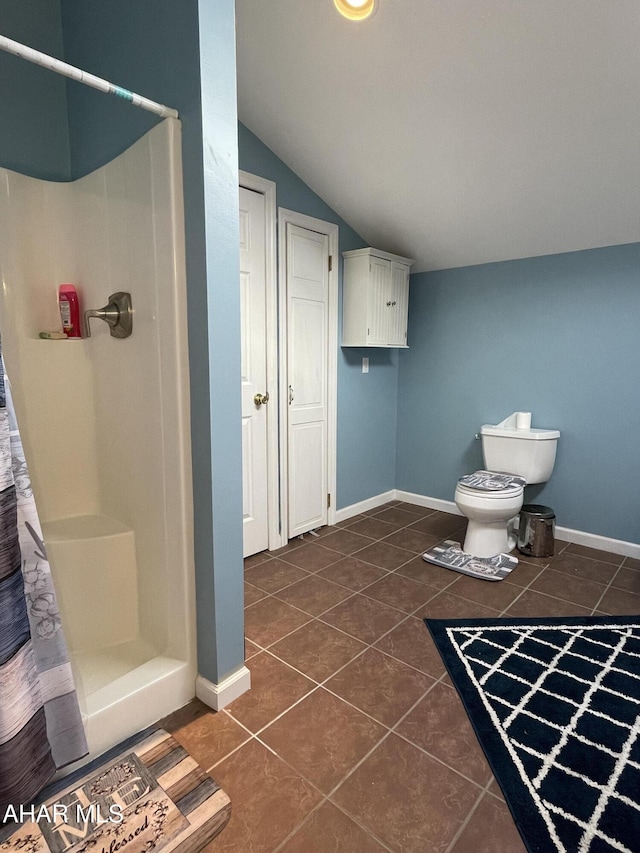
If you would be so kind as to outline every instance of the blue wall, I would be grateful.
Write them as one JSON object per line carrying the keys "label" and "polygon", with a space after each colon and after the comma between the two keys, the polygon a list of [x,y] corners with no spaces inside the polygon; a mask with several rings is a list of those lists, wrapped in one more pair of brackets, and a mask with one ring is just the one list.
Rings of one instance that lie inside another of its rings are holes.
{"label": "blue wall", "polygon": [[553,506],[559,525],[628,541],[640,542],[640,330],[640,244],[622,246],[420,274],[411,277],[409,333],[411,348],[400,355],[398,421],[397,488],[452,501],[457,477],[482,466],[481,444],[473,439],[482,423],[496,423],[516,410],[533,411],[533,426],[561,430],[555,469],[549,484],[527,488],[526,498]]}
{"label": "blue wall", "polygon": [[[7,53],[0,51],[0,163],[3,167],[39,178],[68,181],[70,165],[69,143],[66,116],[66,87],[64,78]],[[28,46],[59,58],[63,59],[62,32],[59,0],[0,0],[0,32],[5,36]]]}
{"label": "blue wall", "polygon": [[[395,484],[395,458],[398,366],[396,350],[339,348],[338,361],[337,507],[341,508],[393,489]],[[242,170],[274,181],[277,186],[277,205],[339,225],[340,252],[365,246],[366,242],[246,127],[239,124],[239,163]],[[363,355],[370,358],[370,372],[363,376],[361,369]],[[340,257],[340,330],[342,319],[342,257]]]}
{"label": "blue wall", "polygon": [[[240,403],[240,385],[232,379],[240,374],[237,170],[237,119],[235,93],[234,0],[113,0],[12,1],[0,0],[3,34],[60,57],[66,61],[179,110],[182,123],[189,329],[199,672],[215,683],[244,662]],[[22,123],[14,93],[0,88],[0,164],[32,175],[62,180],[79,177],[111,160],[146,132],[159,119],[126,103],[39,69],[35,85],[29,64],[9,56],[13,84],[25,102]],[[41,101],[47,109],[36,123]]]}

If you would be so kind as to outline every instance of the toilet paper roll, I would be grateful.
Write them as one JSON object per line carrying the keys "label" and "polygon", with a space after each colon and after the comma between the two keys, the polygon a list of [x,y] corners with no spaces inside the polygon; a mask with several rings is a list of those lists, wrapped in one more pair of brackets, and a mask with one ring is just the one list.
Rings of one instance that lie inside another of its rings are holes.
{"label": "toilet paper roll", "polygon": [[531,429],[531,412],[516,412],[516,429]]}

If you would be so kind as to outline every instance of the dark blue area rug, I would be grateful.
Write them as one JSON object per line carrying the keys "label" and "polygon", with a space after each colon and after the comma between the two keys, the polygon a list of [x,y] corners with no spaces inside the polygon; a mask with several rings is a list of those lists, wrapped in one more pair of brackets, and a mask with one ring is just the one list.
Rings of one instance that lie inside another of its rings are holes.
{"label": "dark blue area rug", "polygon": [[526,846],[531,853],[614,853],[640,853],[640,617],[588,617],[580,618],[425,620],[440,652],[506,800]]}

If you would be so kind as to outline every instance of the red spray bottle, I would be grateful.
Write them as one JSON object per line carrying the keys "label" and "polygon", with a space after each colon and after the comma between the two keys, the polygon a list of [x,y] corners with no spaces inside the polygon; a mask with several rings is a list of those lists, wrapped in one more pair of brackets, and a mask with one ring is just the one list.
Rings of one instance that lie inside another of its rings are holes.
{"label": "red spray bottle", "polygon": [[59,306],[63,329],[68,338],[78,338],[82,337],[79,301],[76,289],[73,284],[62,284],[59,288]]}

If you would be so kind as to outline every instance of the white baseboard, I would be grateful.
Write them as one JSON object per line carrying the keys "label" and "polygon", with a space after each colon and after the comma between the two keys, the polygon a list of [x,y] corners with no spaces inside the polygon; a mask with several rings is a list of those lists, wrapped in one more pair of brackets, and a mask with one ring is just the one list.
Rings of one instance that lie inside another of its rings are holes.
{"label": "white baseboard", "polygon": [[196,678],[196,697],[213,710],[219,711],[252,687],[251,686],[251,678],[249,669],[243,665],[217,684],[212,682],[200,675]]}
{"label": "white baseboard", "polygon": [[[396,500],[457,515],[463,515],[454,502],[408,492],[401,490],[392,490],[383,494],[342,509],[335,515],[340,516],[337,520],[342,521],[360,513],[377,507],[392,500]],[[640,544],[611,538],[583,531],[557,526],[555,531],[556,537],[560,540],[624,556],[640,559]]]}
{"label": "white baseboard", "polygon": [[341,522],[345,521],[354,516],[379,507],[390,501],[397,499],[395,490],[391,490],[381,494],[360,502],[341,509],[336,510],[335,515],[335,523]]}
{"label": "white baseboard", "polygon": [[396,499],[419,506],[425,507],[457,515],[462,515],[456,504],[452,501],[448,501],[407,492],[400,490],[395,490]]}
{"label": "white baseboard", "polygon": [[625,556],[640,559],[640,544],[605,537],[587,532],[556,526],[555,532],[556,538],[576,544],[596,549],[610,552],[621,556]]}

